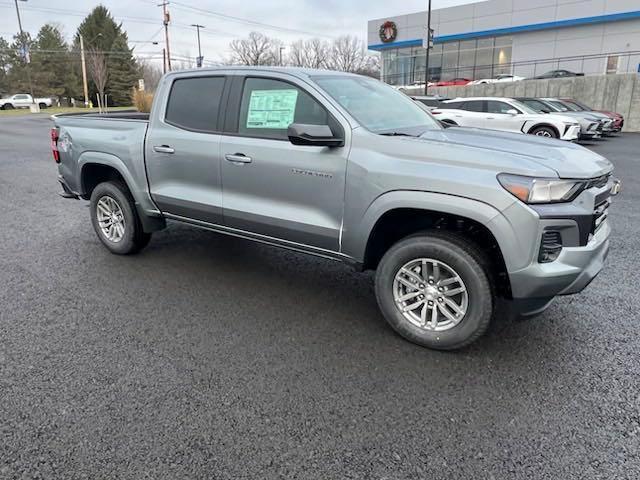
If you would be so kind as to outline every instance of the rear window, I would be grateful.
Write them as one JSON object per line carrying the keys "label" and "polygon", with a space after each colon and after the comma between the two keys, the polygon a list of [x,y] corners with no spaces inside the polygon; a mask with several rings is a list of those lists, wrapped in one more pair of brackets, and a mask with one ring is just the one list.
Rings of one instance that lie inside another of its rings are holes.
{"label": "rear window", "polygon": [[218,77],[202,77],[177,79],[172,86],[165,116],[165,121],[170,124],[183,129],[207,133],[217,131],[218,117],[226,77]]}

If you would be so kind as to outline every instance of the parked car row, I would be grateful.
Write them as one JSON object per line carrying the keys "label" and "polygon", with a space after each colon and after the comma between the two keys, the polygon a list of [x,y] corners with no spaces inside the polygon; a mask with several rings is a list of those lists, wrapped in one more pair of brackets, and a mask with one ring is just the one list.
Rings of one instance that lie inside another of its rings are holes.
{"label": "parked car row", "polygon": [[[580,76],[584,76],[584,73],[578,73],[567,70],[559,69],[561,70],[553,70],[540,75],[529,78],[522,76],[507,74],[500,74],[493,77],[474,80],[466,78],[456,78],[429,83],[429,86],[457,86],[474,85],[496,83],[514,82],[529,79],[541,79],[566,78]],[[424,86],[424,81],[420,83]]]}
{"label": "parked car row", "polygon": [[474,97],[450,99],[433,96],[417,96],[412,98],[435,116],[445,125],[473,127],[515,132],[571,141],[588,140],[620,132],[624,124],[624,118],[620,113],[595,110],[584,104],[572,99],[521,97],[512,98],[498,97]]}

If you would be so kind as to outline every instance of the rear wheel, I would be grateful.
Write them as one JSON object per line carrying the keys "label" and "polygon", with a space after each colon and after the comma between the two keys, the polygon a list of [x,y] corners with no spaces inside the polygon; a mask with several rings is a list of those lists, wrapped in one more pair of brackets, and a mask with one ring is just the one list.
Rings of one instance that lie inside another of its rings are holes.
{"label": "rear wheel", "polygon": [[473,244],[461,237],[447,232],[433,232],[410,237],[392,246],[382,259],[376,273],[376,294],[381,311],[390,325],[403,337],[413,342],[433,349],[448,350],[463,348],[476,340],[487,330],[493,313],[495,299],[491,286],[485,257]]}
{"label": "rear wheel", "polygon": [[47,107],[48,106],[44,103],[39,103],[39,108],[42,109],[46,109]]}
{"label": "rear wheel", "polygon": [[3,111],[4,110],[9,110],[14,109],[14,108],[13,104],[9,103],[7,103],[2,106]]}
{"label": "rear wheel", "polygon": [[98,184],[92,192],[90,203],[91,217],[93,226],[99,239],[112,253],[123,255],[137,253],[149,243],[151,237],[151,233],[145,233],[135,207],[134,201],[126,185],[118,181],[110,181]]}
{"label": "rear wheel", "polygon": [[541,126],[535,128],[531,130],[530,134],[537,136],[540,136],[550,138],[559,138],[558,134],[553,128],[545,126]]}

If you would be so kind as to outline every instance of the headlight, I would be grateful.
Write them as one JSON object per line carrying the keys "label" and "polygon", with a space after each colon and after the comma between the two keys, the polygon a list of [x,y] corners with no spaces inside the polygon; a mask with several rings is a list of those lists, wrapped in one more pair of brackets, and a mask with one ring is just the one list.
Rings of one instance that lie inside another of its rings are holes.
{"label": "headlight", "polygon": [[582,190],[587,183],[581,180],[567,180],[559,179],[537,178],[507,174],[500,174],[497,179],[503,187],[513,195],[525,203],[534,204],[568,202],[574,199]]}

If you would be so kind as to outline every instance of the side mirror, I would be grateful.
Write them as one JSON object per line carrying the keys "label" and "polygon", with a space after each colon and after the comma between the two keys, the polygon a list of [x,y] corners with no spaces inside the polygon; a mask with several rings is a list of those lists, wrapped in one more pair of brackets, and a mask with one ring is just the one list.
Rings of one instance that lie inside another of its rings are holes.
{"label": "side mirror", "polygon": [[300,124],[294,123],[288,126],[287,133],[289,140],[293,145],[306,146],[316,146],[339,147],[344,146],[344,138],[335,137],[328,125],[322,125]]}
{"label": "side mirror", "polygon": [[508,114],[513,115],[517,115],[520,113],[515,109],[510,109],[505,112]]}
{"label": "side mirror", "polygon": [[550,110],[545,109],[541,109],[541,112],[545,114],[547,114],[551,113]]}

